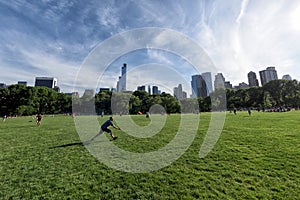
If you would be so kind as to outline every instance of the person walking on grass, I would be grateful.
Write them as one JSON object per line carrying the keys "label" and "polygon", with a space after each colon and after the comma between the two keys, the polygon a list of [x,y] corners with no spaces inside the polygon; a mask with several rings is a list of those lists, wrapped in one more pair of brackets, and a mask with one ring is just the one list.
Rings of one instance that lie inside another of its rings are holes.
{"label": "person walking on grass", "polygon": [[117,135],[116,137],[109,128],[108,130],[108,127],[111,126],[116,129],[121,130],[121,129],[113,124],[114,118],[112,117],[110,117],[109,120],[108,119],[105,123],[104,122],[101,126],[99,133],[93,137],[90,141],[93,141],[96,137],[100,136],[103,132],[106,132],[110,134],[113,139],[113,140],[117,139]]}
{"label": "person walking on grass", "polygon": [[249,106],[247,110],[249,115],[250,117],[251,115],[251,108]]}
{"label": "person walking on grass", "polygon": [[3,122],[5,122],[7,118],[7,116],[5,114],[3,117]]}
{"label": "person walking on grass", "polygon": [[237,109],[235,107],[234,109],[234,113],[236,116],[237,112]]}
{"label": "person walking on grass", "polygon": [[38,127],[40,126],[42,118],[42,114],[40,113],[36,116],[37,120],[36,122]]}

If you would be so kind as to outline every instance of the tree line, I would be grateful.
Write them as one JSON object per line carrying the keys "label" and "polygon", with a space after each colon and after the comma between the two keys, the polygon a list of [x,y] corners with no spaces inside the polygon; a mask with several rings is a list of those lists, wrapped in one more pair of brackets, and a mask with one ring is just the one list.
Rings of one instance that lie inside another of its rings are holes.
{"label": "tree line", "polygon": [[249,107],[256,108],[262,110],[266,109],[282,107],[289,108],[299,108],[300,104],[300,83],[296,80],[274,80],[267,83],[261,87],[251,87],[247,89],[233,90],[226,90],[227,108],[229,109],[238,108],[245,108]]}
{"label": "tree line", "polygon": [[0,88],[0,112],[1,116],[8,115],[6,116],[23,115],[31,115],[39,113],[47,114],[60,113],[72,112],[72,97],[63,93],[59,93],[50,88],[44,87],[32,87],[19,84],[9,86],[8,88]]}
{"label": "tree line", "polygon": [[300,102],[300,85],[298,81],[294,80],[273,80],[261,87],[253,87],[246,89],[233,90],[231,89],[217,89],[208,97],[178,100],[168,93],[164,93],[157,95],[151,95],[145,91],[139,91],[119,93],[108,91],[102,91],[92,96],[84,95],[81,97],[70,96],[63,93],[59,93],[49,88],[43,87],[30,87],[22,85],[12,85],[7,88],[0,89],[0,115],[30,115],[40,113],[46,114],[61,113],[71,113],[74,111],[83,114],[89,114],[93,113],[102,114],[136,114],[140,112],[145,113],[149,111],[159,113],[165,112],[168,113],[182,113],[205,112],[211,111],[218,107],[222,95],[226,97],[226,105],[225,109],[231,110],[235,108],[240,109],[250,107],[263,110],[269,108],[280,107],[299,108]]}

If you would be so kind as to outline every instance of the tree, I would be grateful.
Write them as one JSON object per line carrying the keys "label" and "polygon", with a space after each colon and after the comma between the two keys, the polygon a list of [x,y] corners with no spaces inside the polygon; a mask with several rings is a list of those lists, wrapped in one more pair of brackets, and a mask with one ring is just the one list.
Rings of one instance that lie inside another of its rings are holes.
{"label": "tree", "polygon": [[95,95],[95,99],[96,113],[99,115],[103,112],[107,114],[111,114],[112,113],[111,108],[111,100],[112,92],[110,91],[101,91]]}
{"label": "tree", "polygon": [[132,94],[128,93],[123,92],[121,93],[113,93],[111,101],[111,106],[113,114],[129,114],[129,103],[131,95]]}
{"label": "tree", "polygon": [[282,97],[283,92],[286,81],[284,80],[274,80],[270,81],[263,86],[264,91],[267,91],[272,99],[273,99],[274,103],[273,107],[274,106],[281,106],[283,104]]}
{"label": "tree", "polygon": [[66,96],[65,94],[59,93],[49,88],[45,87],[27,87],[23,85],[15,84],[17,85],[12,85],[7,88],[0,89],[0,95],[1,111],[0,111],[2,115],[31,115],[39,112],[48,113],[54,113],[67,111],[71,111],[71,98]]}
{"label": "tree", "polygon": [[169,94],[165,93],[162,93],[161,96],[162,104],[161,104],[165,109],[167,113],[176,113],[180,112],[180,106],[178,100],[174,97]]}
{"label": "tree", "polygon": [[129,110],[130,114],[136,114],[141,110],[141,106],[142,102],[137,96],[131,95],[129,103]]}
{"label": "tree", "polygon": [[300,84],[295,80],[291,80],[293,81],[285,81],[285,85],[284,83],[282,90],[283,88],[282,95],[282,100],[286,106],[291,107],[295,107],[295,108],[299,106],[300,96],[300,89],[299,91]]}
{"label": "tree", "polygon": [[139,112],[140,111],[144,113],[148,111],[149,111],[150,105],[148,104],[149,102],[149,95],[146,91],[142,91],[138,90],[139,91],[134,91],[132,95],[136,96],[137,97],[141,100],[140,108]]}
{"label": "tree", "polygon": [[250,88],[246,90],[248,94],[249,99],[248,100],[246,103],[247,105],[247,107],[252,107],[261,108],[262,106],[263,98],[264,98],[263,94],[263,89],[260,87],[250,87]]}
{"label": "tree", "polygon": [[7,103],[8,105],[9,92],[8,88],[1,88],[0,91],[0,112],[1,116],[7,115],[9,114],[8,111],[8,107]]}

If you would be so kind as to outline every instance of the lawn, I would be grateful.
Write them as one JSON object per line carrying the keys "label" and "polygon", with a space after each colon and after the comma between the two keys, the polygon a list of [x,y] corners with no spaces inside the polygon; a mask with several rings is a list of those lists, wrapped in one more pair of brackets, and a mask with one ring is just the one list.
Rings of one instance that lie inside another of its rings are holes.
{"label": "lawn", "polygon": [[[181,157],[166,167],[153,172],[143,173],[130,173],[110,168],[91,155],[81,142],[72,117],[68,116],[45,116],[40,127],[36,127],[35,120],[31,117],[10,118],[0,124],[0,199],[300,199],[300,111],[294,111],[283,113],[271,113],[253,112],[251,117],[246,112],[227,113],[226,121],[221,135],[213,150],[204,158],[199,158],[199,151],[209,125],[210,113],[201,113],[199,129],[191,145]],[[164,147],[175,135],[179,127],[180,115],[167,115],[166,123],[160,133],[148,138],[137,138],[120,131],[114,131],[119,139],[110,142],[119,147],[128,151],[141,153],[154,151]],[[149,120],[143,116],[132,116],[133,121],[142,126],[149,124]],[[99,118],[100,124],[109,117]]]}

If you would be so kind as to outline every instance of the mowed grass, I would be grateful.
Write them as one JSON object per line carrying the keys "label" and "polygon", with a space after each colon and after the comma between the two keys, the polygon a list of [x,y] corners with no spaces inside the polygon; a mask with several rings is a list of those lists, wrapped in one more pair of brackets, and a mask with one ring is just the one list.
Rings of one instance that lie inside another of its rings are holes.
{"label": "mowed grass", "polygon": [[[285,113],[271,113],[253,112],[251,117],[245,112],[240,112],[236,115],[227,112],[226,121],[220,138],[212,151],[203,159],[199,159],[199,151],[209,125],[210,117],[209,113],[200,114],[200,127],[192,144],[184,154],[170,165],[155,172],[143,173],[130,173],[111,169],[92,156],[81,142],[75,128],[73,118],[69,116],[44,117],[41,127],[36,127],[35,120],[30,117],[22,117],[9,119],[5,122],[0,122],[0,199],[300,199],[300,182],[300,111],[294,111]],[[165,125],[160,133],[150,138],[136,138],[121,131],[113,131],[119,138],[112,142],[121,148],[135,152],[145,152],[154,151],[166,145],[175,135],[178,129],[180,119],[180,115],[169,115]],[[137,124],[144,126],[150,122],[143,116],[131,116]],[[100,124],[109,117],[99,118]]]}

